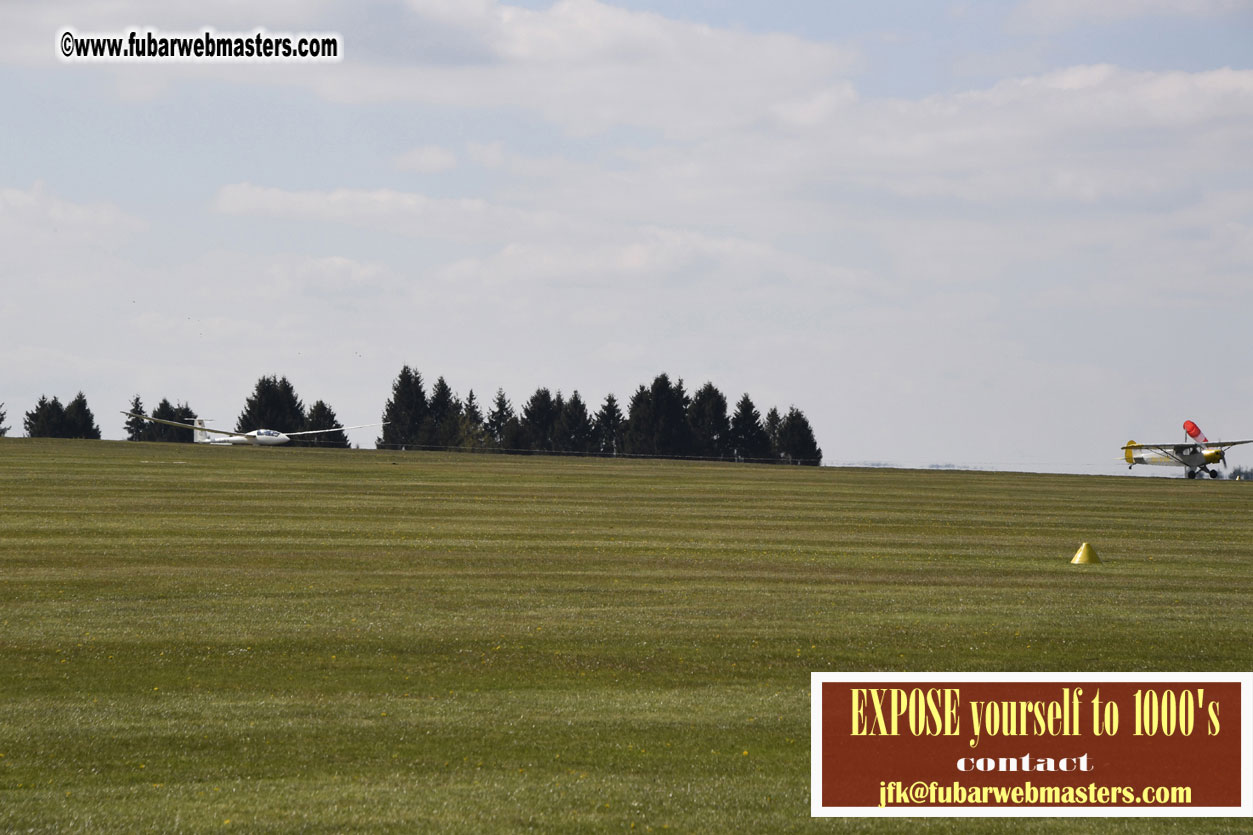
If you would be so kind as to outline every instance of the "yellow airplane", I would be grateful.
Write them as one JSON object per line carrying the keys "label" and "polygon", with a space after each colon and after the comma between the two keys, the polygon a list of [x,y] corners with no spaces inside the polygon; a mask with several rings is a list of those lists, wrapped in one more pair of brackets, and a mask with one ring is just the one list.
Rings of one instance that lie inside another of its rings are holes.
{"label": "yellow airplane", "polygon": [[1225,442],[1210,442],[1193,421],[1187,420],[1182,424],[1188,439],[1178,444],[1141,444],[1131,440],[1123,448],[1129,469],[1137,464],[1173,466],[1184,466],[1187,479],[1195,478],[1199,472],[1217,479],[1218,473],[1208,467],[1212,464],[1225,464],[1225,451],[1230,447],[1253,442],[1253,440],[1245,440]]}

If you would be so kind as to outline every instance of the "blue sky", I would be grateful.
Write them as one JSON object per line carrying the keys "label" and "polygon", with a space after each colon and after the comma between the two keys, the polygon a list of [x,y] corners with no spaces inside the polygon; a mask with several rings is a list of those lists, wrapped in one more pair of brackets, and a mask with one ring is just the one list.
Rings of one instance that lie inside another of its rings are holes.
{"label": "blue sky", "polygon": [[[1253,377],[1241,349],[1253,300],[1253,3],[1236,0],[1025,0],[1019,3],[499,3],[492,0],[171,5],[151,3],[15,3],[0,6],[0,246],[7,260],[0,310],[0,396],[14,429],[39,396],[86,394],[106,437],[119,438],[129,398],[185,400],[201,414],[230,425],[260,375],[285,374],[308,403],[324,398],[348,424],[376,421],[402,364],[486,400],[501,386],[517,405],[539,386],[623,399],[662,370],[695,388],[710,379],[733,400],[748,391],[760,408],[799,406],[811,420],[828,463],[881,462],[1117,473],[1122,442],[1174,440],[1191,417],[1212,437],[1253,436]],[[55,57],[58,32],[196,31],[207,26],[222,32],[339,32],[346,56],[337,64],[69,64]]]}

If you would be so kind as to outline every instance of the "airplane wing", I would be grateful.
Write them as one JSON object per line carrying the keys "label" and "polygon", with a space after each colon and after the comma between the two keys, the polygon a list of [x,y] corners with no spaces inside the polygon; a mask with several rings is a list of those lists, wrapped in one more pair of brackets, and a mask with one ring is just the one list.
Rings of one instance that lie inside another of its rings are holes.
{"label": "airplane wing", "polygon": [[328,433],[331,432],[373,427],[376,426],[387,425],[384,423],[377,423],[373,424],[359,425],[347,427],[336,427],[328,429],[310,430],[295,432],[287,432],[283,433],[289,437]]}
{"label": "airplane wing", "polygon": [[1150,444],[1146,443],[1132,442],[1120,448],[1126,450],[1146,449],[1160,452],[1166,454],[1182,453],[1190,449],[1200,448],[1201,444],[1191,443],[1181,444],[1177,443],[1173,444]]}
{"label": "airplane wing", "polygon": [[1233,446],[1244,444],[1253,443],[1253,439],[1246,440],[1219,442],[1194,442],[1166,444],[1131,443],[1122,447],[1123,450],[1136,449],[1144,449],[1156,451],[1168,455],[1181,455],[1193,450],[1210,449],[1226,449]]}
{"label": "airplane wing", "polygon": [[233,432],[224,430],[214,429],[202,426],[198,426],[160,419],[149,416],[123,411],[121,414],[179,428],[183,428],[195,431],[203,431],[208,433],[224,435],[235,437],[244,437],[244,433]]}
{"label": "airplane wing", "polygon": [[1245,440],[1221,442],[1210,442],[1202,446],[1210,448],[1217,448],[1226,449],[1233,446],[1244,444],[1253,443],[1253,439]]}

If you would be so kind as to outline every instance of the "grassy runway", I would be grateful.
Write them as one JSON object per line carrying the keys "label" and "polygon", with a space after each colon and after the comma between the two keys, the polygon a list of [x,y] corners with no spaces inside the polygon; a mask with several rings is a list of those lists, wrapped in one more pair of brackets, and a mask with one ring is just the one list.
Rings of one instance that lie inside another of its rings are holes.
{"label": "grassy runway", "polygon": [[[927,471],[824,469],[685,463],[0,439],[0,831],[631,831],[1074,831],[1083,821],[816,821],[809,818],[809,672],[816,670],[1245,671],[1253,669],[1253,484],[1232,482]],[[1105,819],[1086,824],[1090,831],[1174,831],[1179,821]],[[1070,566],[1068,558],[1085,539],[1097,547],[1103,566]],[[1186,831],[1231,831],[1235,822],[1193,820]]]}

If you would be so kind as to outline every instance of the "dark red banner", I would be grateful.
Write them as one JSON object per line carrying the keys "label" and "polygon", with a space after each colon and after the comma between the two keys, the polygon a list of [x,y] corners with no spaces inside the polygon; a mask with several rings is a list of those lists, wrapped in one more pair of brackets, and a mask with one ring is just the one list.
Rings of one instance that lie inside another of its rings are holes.
{"label": "dark red banner", "polygon": [[1057,674],[814,674],[813,814],[985,814],[1019,808],[1018,814],[1101,814],[1130,815],[1184,814],[1250,815],[1248,702],[1253,676],[1246,674]]}

